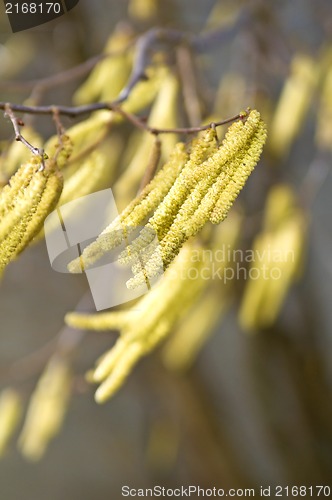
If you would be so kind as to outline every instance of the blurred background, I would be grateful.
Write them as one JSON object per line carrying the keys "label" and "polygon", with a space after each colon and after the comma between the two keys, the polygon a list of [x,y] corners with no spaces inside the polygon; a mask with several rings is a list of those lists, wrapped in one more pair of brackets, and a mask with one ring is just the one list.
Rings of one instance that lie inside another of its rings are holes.
{"label": "blurred background", "polygon": [[[245,280],[235,283],[232,303],[212,329],[210,337],[188,370],[170,371],[162,361],[161,348],[141,361],[117,395],[102,407],[93,401],[93,389],[84,382],[84,374],[113,342],[114,333],[86,333],[75,355],[72,397],[63,427],[40,462],[31,463],[21,456],[13,439],[0,463],[0,498],[8,500],[25,498],[57,500],[120,498],[122,484],[137,488],[159,484],[172,488],[193,483],[202,487],[245,488],[274,485],[331,485],[332,471],[332,312],[331,164],[332,142],[332,7],[330,0],[259,1],[169,0],[150,2],[110,0],[80,0],[78,6],[66,15],[45,25],[12,35],[3,11],[0,10],[0,100],[18,103],[36,98],[34,86],[26,86],[28,82],[63,72],[102,52],[109,36],[119,23],[136,35],[153,26],[170,27],[193,33],[235,25],[223,41],[212,44],[200,55],[193,54],[192,63],[200,119],[231,117],[249,106],[257,108],[268,125],[269,137],[262,159],[239,200],[246,221],[241,245],[250,247],[261,230],[268,195],[273,186],[288,185],[306,221],[305,235],[300,246],[300,270],[291,285],[275,320],[269,325],[254,324],[248,334],[245,321],[238,321],[246,285]],[[54,346],[54,340],[63,327],[63,316],[75,307],[88,288],[84,277],[56,273],[50,267],[45,244],[41,242],[25,251],[5,272],[0,285],[0,388],[16,387],[26,404]],[[38,100],[44,104],[71,104],[73,93],[86,78],[86,74],[44,90]],[[45,139],[54,133],[54,125],[49,117],[35,119],[34,126]],[[13,135],[10,123],[2,117],[0,129],[1,148]],[[194,118],[181,111],[180,123],[187,126]],[[120,133],[126,142],[132,129],[123,124]],[[140,15],[143,3],[150,3],[147,16]],[[73,123],[68,119],[63,119],[66,128]],[[244,20],[234,24],[240,13]],[[175,64],[170,50],[170,65]]]}

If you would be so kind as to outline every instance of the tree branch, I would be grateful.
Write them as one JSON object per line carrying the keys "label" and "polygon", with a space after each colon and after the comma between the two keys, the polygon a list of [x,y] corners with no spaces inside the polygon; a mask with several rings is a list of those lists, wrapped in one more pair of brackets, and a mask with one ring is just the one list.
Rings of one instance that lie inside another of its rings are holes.
{"label": "tree branch", "polygon": [[136,54],[133,69],[128,83],[119,95],[115,102],[119,104],[126,100],[137,83],[146,78],[145,70],[149,63],[151,58],[151,54],[164,46],[168,47],[183,44],[188,45],[194,52],[202,53],[210,50],[212,46],[217,46],[232,38],[239,28],[244,26],[248,21],[250,12],[246,9],[243,10],[236,20],[234,24],[229,27],[223,27],[201,35],[194,35],[173,29],[161,28],[153,28],[139,37],[136,43]]}
{"label": "tree branch", "polygon": [[[155,135],[170,133],[183,134],[194,134],[212,127],[218,127],[246,117],[248,111],[244,111],[230,118],[198,127],[178,128],[158,128],[150,126],[142,119],[137,116],[122,109],[118,104],[113,102],[109,103],[95,103],[76,107],[68,106],[57,106],[53,105],[43,106],[30,106],[0,102],[0,109],[5,111],[12,121],[16,136],[16,140],[21,140],[20,130],[17,124],[17,120],[13,112],[18,112],[30,114],[47,115],[64,115],[72,118],[87,114],[101,110],[108,110],[121,115],[127,120],[137,127]],[[39,154],[31,145],[27,142],[27,146],[35,154]],[[14,116],[14,122],[12,118]]]}
{"label": "tree branch", "polygon": [[42,159],[41,162],[41,170],[45,169],[44,168],[44,150],[41,148],[36,148],[25,139],[22,135],[20,131],[20,127],[24,125],[24,124],[20,119],[16,117],[10,104],[6,103],[4,106],[5,116],[8,116],[12,123],[14,129],[15,135],[15,140],[21,142],[35,155],[40,155]]}

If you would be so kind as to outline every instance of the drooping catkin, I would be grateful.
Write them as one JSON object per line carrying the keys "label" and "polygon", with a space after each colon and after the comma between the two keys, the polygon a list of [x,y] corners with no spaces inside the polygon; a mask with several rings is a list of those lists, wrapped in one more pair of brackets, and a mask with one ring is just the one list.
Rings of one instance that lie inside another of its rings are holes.
{"label": "drooping catkin", "polygon": [[120,329],[121,335],[112,349],[103,355],[98,362],[92,377],[94,381],[101,384],[96,393],[96,402],[103,402],[110,398],[124,382],[138,360],[152,350],[171,330],[176,321],[185,314],[188,309],[207,285],[208,281],[202,278],[201,273],[203,262],[198,248],[194,255],[192,246],[185,246],[180,254],[159,284],[141,299],[132,309],[125,311],[83,315],[78,313],[72,313],[66,316],[66,321],[70,326],[98,330],[112,329],[116,328]]}
{"label": "drooping catkin", "polygon": [[19,254],[39,232],[47,215],[51,212],[58,202],[63,186],[63,182],[61,174],[59,174],[56,163],[52,160],[46,161],[45,169],[41,170],[42,162],[41,157],[31,157],[29,162],[21,166],[15,175],[10,179],[10,183],[0,192],[0,211],[1,215],[0,228],[0,272],[4,269],[10,261],[16,258]]}
{"label": "drooping catkin", "polygon": [[[129,233],[143,222],[152,210],[154,211],[136,239],[120,254],[119,261],[124,264],[133,263],[134,277],[127,282],[128,288],[135,288],[163,272],[176,256],[187,239],[199,232],[208,220],[217,223],[223,220],[259,159],[266,139],[266,127],[258,111],[254,110],[243,114],[242,119],[231,125],[221,146],[217,147],[215,129],[209,129],[199,138],[193,141],[189,149],[189,156],[183,165],[183,151],[179,170],[173,168],[172,161],[176,161],[179,149],[171,159],[172,171],[168,177],[170,166],[164,167],[140,196],[136,197],[122,213],[96,240],[84,250],[82,257],[86,269],[98,260],[109,250],[127,240]],[[81,262],[77,259],[67,266],[71,272],[81,271]],[[143,263],[143,268],[136,264],[140,256]]]}
{"label": "drooping catkin", "polygon": [[278,316],[289,288],[296,279],[302,258],[305,239],[307,221],[305,215],[297,204],[295,194],[291,187],[284,184],[277,184],[269,192],[266,204],[263,229],[255,238],[252,251],[253,257],[250,267],[239,313],[239,321],[244,330],[250,332],[271,326]]}
{"label": "drooping catkin", "polygon": [[319,79],[319,66],[314,59],[304,54],[299,53],[295,54],[291,63],[290,73],[284,84],[273,118],[270,129],[269,140],[269,147],[272,153],[277,157],[281,157],[286,156],[302,125],[306,114],[312,100],[312,96]]}
{"label": "drooping catkin", "polygon": [[26,458],[32,461],[36,461],[40,459],[44,453],[49,443],[58,432],[62,424],[66,411],[70,394],[71,386],[71,375],[68,363],[63,359],[54,355],[50,360],[40,378],[30,400],[27,413],[22,431],[20,435],[18,444],[21,452]]}
{"label": "drooping catkin", "polygon": [[[0,157],[0,186],[6,184],[8,180],[17,170],[21,165],[29,160],[31,153],[22,142],[13,140]],[[35,147],[38,148],[42,147],[42,139],[38,133],[30,126],[25,126],[23,135],[26,140]]]}
{"label": "drooping catkin", "polygon": [[[151,157],[151,152],[154,149],[155,139],[151,134],[147,134],[143,131],[137,131],[139,141],[138,145],[134,140],[134,153],[129,164],[114,186],[114,194],[116,199],[123,203],[120,209],[126,206],[135,195],[146,170]],[[169,70],[165,75],[149,115],[148,125],[157,128],[176,128],[178,124],[177,116],[179,91],[179,82],[175,75]],[[168,161],[169,156],[174,149],[178,140],[176,134],[167,134],[162,139],[159,157],[164,161]],[[158,157],[157,164],[160,162]],[[137,139],[135,134],[134,139]]]}
{"label": "drooping catkin", "polygon": [[[100,235],[97,240],[88,246],[84,251],[81,257],[83,259],[85,270],[93,264],[107,252],[111,250],[121,243],[124,238],[124,234],[128,235],[147,218],[147,217],[161,202],[174,182],[188,158],[184,145],[180,142],[176,147],[168,162],[142,191],[127,207]],[[69,264],[68,268],[70,272],[81,272],[81,261],[77,259]]]}
{"label": "drooping catkin", "polygon": [[6,450],[7,446],[11,439],[15,431],[20,419],[22,411],[22,403],[21,398],[18,392],[14,389],[9,387],[1,391],[0,396],[0,457],[2,457]]}
{"label": "drooping catkin", "polygon": [[104,58],[96,65],[82,85],[77,89],[73,96],[73,102],[77,105],[86,104],[92,102],[109,102],[114,100],[127,82],[131,70],[132,56],[127,49],[131,40],[131,32],[122,25],[116,28],[107,41],[104,50]]}
{"label": "drooping catkin", "polygon": [[[119,256],[126,262],[144,246],[144,239],[149,231],[153,230],[158,237],[159,246],[145,266],[145,277],[142,272],[135,275],[128,283],[129,288],[135,287],[142,283],[146,276],[150,279],[160,273],[160,257],[162,258],[164,269],[171,263],[186,240],[197,233],[210,220],[216,223],[222,221],[227,215],[229,210],[259,159],[266,139],[266,128],[257,111],[251,111],[245,123],[237,122],[231,126],[220,148],[203,163],[197,165],[192,174],[197,180],[196,184],[187,195],[179,208],[171,225],[167,228],[163,218],[170,217],[163,201],[154,215],[143,229],[140,236]],[[182,176],[185,177],[186,166],[177,179],[178,183],[177,189],[170,190],[166,200],[170,206],[172,199],[175,203],[185,188],[181,181]],[[165,226],[168,231],[163,231]],[[161,212],[162,217],[158,218]]]}

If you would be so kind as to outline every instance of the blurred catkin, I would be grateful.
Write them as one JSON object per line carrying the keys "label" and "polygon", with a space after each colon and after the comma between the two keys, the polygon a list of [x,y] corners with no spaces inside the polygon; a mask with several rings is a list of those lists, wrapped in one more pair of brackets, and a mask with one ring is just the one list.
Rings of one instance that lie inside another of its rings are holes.
{"label": "blurred catkin", "polygon": [[34,461],[39,460],[43,455],[49,443],[58,432],[62,424],[67,407],[71,388],[71,381],[70,370],[66,361],[54,355],[47,365],[39,380],[36,388],[31,397],[22,431],[20,435],[18,444],[21,452],[28,459]]}
{"label": "blurred catkin", "polygon": [[100,61],[94,68],[86,80],[76,91],[73,96],[73,100],[74,104],[79,105],[95,102],[107,102],[115,99],[125,85],[130,74],[132,61],[132,56],[128,48],[131,41],[131,34],[128,29],[124,29],[120,25],[112,34],[106,43],[104,50],[105,58]]}
{"label": "blurred catkin", "polygon": [[3,390],[0,394],[0,458],[4,454],[12,436],[15,431],[21,417],[22,409],[21,399],[19,395],[13,388],[8,388]]}
{"label": "blurred catkin", "polygon": [[308,110],[312,101],[313,93],[318,82],[319,74],[319,70],[318,66],[312,58],[303,54],[296,54],[291,62],[290,73],[284,85],[274,114],[269,133],[269,139],[268,143],[271,151],[276,157],[286,157],[292,144],[299,132],[301,128]]}
{"label": "blurred catkin", "polygon": [[306,228],[306,216],[297,205],[295,194],[289,186],[281,184],[273,187],[269,193],[266,204],[263,231],[256,236],[253,246],[250,266],[239,313],[240,324],[245,330],[250,332],[271,326],[276,320],[279,314],[288,290],[297,277],[303,254]]}
{"label": "blurred catkin", "polygon": [[77,313],[68,313],[65,319],[69,326],[99,330],[119,328],[121,335],[112,349],[103,355],[97,365],[92,377],[94,381],[101,384],[96,393],[96,402],[103,402],[110,398],[122,385],[140,358],[149,352],[169,334],[173,326],[187,311],[190,306],[197,298],[209,282],[200,275],[203,264],[202,255],[199,249],[193,254],[193,248],[186,246],[157,286],[142,298],[138,302],[132,309],[125,311],[86,315]]}
{"label": "blurred catkin", "polygon": [[[155,139],[152,135],[139,131],[137,133],[140,139],[138,147],[135,139],[134,143],[135,149],[133,157],[126,169],[122,175],[115,184],[114,189],[115,197],[122,206],[126,206],[136,193],[140,182],[148,165]],[[179,84],[176,76],[170,72],[166,72],[159,91],[149,115],[148,125],[157,128],[174,128],[178,126],[177,119],[177,105],[179,89]],[[177,142],[177,136],[174,134],[168,134],[162,138],[161,157],[162,161],[167,161]]]}

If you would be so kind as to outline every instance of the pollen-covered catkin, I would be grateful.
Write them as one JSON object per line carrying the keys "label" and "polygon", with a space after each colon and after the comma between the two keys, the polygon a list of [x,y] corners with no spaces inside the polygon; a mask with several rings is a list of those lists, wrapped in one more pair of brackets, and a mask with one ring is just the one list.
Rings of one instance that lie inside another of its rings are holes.
{"label": "pollen-covered catkin", "polygon": [[158,237],[159,246],[146,264],[144,271],[137,274],[127,283],[129,288],[134,288],[143,283],[146,278],[150,279],[160,273],[160,256],[163,262],[164,270],[171,263],[186,240],[200,231],[208,220],[217,223],[224,219],[250,174],[259,160],[266,137],[266,128],[257,111],[251,111],[245,122],[236,122],[230,127],[220,148],[203,163],[195,165],[191,176],[197,180],[195,186],[188,192],[169,227],[165,222],[166,217],[171,218],[167,209],[173,199],[175,207],[178,198],[187,186],[182,181],[186,174],[186,166],[182,171],[172,188],[155,213],[150,219],[138,238],[119,256],[124,262],[128,261],[140,251],[148,241],[146,235],[153,230]]}
{"label": "pollen-covered catkin", "polygon": [[[213,129],[209,129],[203,136],[193,141],[190,153],[189,158],[167,193],[156,209],[154,213],[146,225],[142,230],[140,236],[120,255],[120,261],[129,262],[147,245],[151,243],[157,234],[158,241],[161,241],[169,229],[181,206],[194,188],[199,179],[197,172],[197,167],[201,165],[216,149],[216,134]],[[159,255],[157,261],[160,262]]]}
{"label": "pollen-covered catkin", "polygon": [[19,438],[19,446],[20,450],[25,457],[33,461],[39,460],[45,452],[47,446],[57,433],[61,427],[67,407],[70,394],[71,384],[71,379],[70,368],[65,360],[54,355],[50,360],[40,378],[30,400],[27,413],[22,431]]}
{"label": "pollen-covered catkin", "polygon": [[[22,142],[14,140],[2,154],[0,157],[0,186],[6,184],[8,180],[17,170],[21,165],[29,160],[31,153]],[[36,131],[32,127],[26,126],[24,128],[24,137],[29,143],[34,145],[34,147],[38,148],[42,147],[42,139]]]}
{"label": "pollen-covered catkin", "polygon": [[[77,313],[72,313],[66,316],[66,321],[70,326],[97,330],[112,329],[116,328],[120,329],[121,335],[112,349],[103,355],[98,362],[92,377],[94,381],[101,384],[96,393],[96,401],[101,402],[107,401],[124,382],[138,360],[149,352],[169,333],[177,320],[182,317],[207,285],[208,280],[201,278],[200,272],[204,263],[199,248],[194,254],[192,246],[185,246],[158,286],[146,294],[131,310],[124,311],[85,315]],[[195,279],[191,275],[194,269]]]}
{"label": "pollen-covered catkin", "polygon": [[[91,243],[84,251],[81,257],[84,262],[84,268],[86,269],[93,264],[107,252],[111,250],[122,242],[124,238],[130,234],[136,227],[138,227],[159,204],[163,199],[176,179],[188,158],[188,154],[185,150],[184,144],[179,143],[176,147],[169,160],[151,181],[131,203],[127,207],[100,235],[95,242]],[[68,268],[70,272],[81,272],[81,261],[77,259],[69,264]]]}
{"label": "pollen-covered catkin", "polygon": [[[284,184],[277,184],[269,192],[265,209],[263,230],[255,238],[252,251],[254,258],[251,263],[251,267],[249,271],[249,278],[246,283],[239,313],[239,321],[244,330],[250,332],[271,326],[277,318],[289,288],[297,276],[303,253],[307,221],[305,215],[297,204],[295,194],[291,187]],[[255,267],[255,278],[252,278],[251,269]]]}
{"label": "pollen-covered catkin", "polygon": [[[151,211],[154,211],[136,239],[120,254],[119,261],[124,264],[132,263],[133,267],[134,277],[127,282],[128,288],[135,288],[164,271],[176,256],[187,239],[199,232],[208,220],[217,223],[223,220],[259,159],[266,139],[266,127],[258,111],[254,110],[243,114],[241,119],[231,125],[221,146],[217,146],[215,129],[209,129],[189,146],[189,159],[183,153],[177,170],[175,162],[180,152],[178,147],[169,164],[163,168],[139,196],[135,198],[116,220],[100,234],[97,240],[85,249],[82,256],[85,268],[89,267],[107,252],[127,239],[129,233],[147,219]],[[80,272],[82,263],[77,259],[68,265],[70,272]],[[138,256],[142,258],[143,266],[137,265]]]}
{"label": "pollen-covered catkin", "polygon": [[1,215],[0,228],[0,272],[4,269],[10,261],[17,257],[19,253],[23,250],[38,233],[42,227],[44,220],[56,205],[60,197],[63,185],[62,177],[59,173],[55,163],[52,159],[47,161],[44,169],[41,169],[42,165],[42,158],[37,156],[32,158],[29,162],[21,166],[17,173],[10,179],[10,183],[0,192],[0,211]]}

